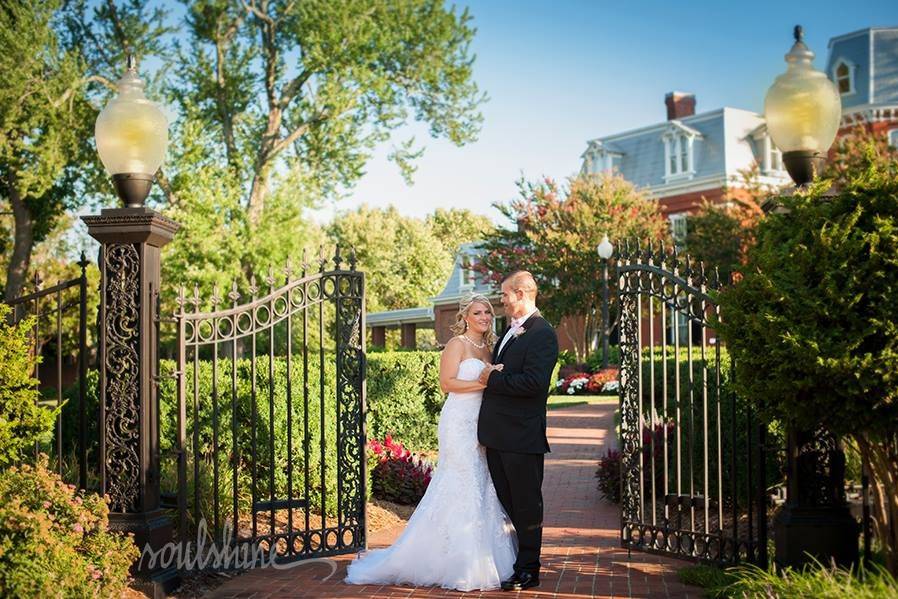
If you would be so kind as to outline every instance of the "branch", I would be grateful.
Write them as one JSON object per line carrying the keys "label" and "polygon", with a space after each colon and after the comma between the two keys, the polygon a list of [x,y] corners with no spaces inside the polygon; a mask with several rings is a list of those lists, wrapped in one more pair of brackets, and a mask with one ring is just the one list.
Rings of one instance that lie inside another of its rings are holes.
{"label": "branch", "polygon": [[106,4],[109,10],[114,30],[121,46],[127,50],[129,46],[123,27],[118,15],[114,0],[107,0]]}
{"label": "branch", "polygon": [[178,197],[174,192],[171,183],[165,174],[162,167],[160,166],[155,175],[156,180],[163,192],[165,196],[167,204],[171,207],[177,205],[178,201]]}
{"label": "branch", "polygon": [[268,157],[274,157],[306,133],[315,125],[319,124],[327,120],[327,116],[326,111],[321,111],[318,115],[296,127],[290,134],[273,145]]}
{"label": "branch", "polygon": [[292,100],[301,87],[308,81],[313,73],[309,70],[306,70],[288,83],[284,88],[280,98],[278,101],[278,107],[283,110]]}
{"label": "branch", "polygon": [[117,91],[116,85],[105,77],[98,75],[92,75],[81,79],[76,82],[75,85],[66,90],[60,97],[52,101],[51,104],[53,108],[57,108],[67,101],[78,90],[82,87],[92,82],[96,82],[100,83],[112,91]]}

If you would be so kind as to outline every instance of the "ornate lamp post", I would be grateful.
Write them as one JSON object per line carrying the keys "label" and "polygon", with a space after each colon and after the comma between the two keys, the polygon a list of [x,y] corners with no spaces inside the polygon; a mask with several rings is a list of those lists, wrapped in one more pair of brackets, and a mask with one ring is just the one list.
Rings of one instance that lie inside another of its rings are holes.
{"label": "ornate lamp post", "polygon": [[[159,436],[156,379],[157,334],[154,311],[160,283],[160,249],[173,238],[178,224],[143,205],[167,146],[167,121],[158,106],[146,99],[133,59],[129,57],[127,71],[118,82],[118,92],[96,119],[96,140],[98,152],[125,207],[103,209],[100,215],[82,216],[90,235],[100,243],[99,392],[99,467],[101,492],[110,498],[110,528],[133,533],[135,542],[142,551],[147,545],[157,551],[173,540],[173,525],[160,507],[159,468]],[[150,570],[145,562],[134,568],[154,597],[178,585],[175,568]]]}
{"label": "ornate lamp post", "polygon": [[[812,557],[825,564],[834,560],[842,566],[857,562],[859,525],[851,515],[846,502],[844,488],[845,458],[837,439],[823,428],[807,431],[789,426],[787,436],[787,501],[774,523],[777,565],[798,568],[809,562]],[[794,31],[795,43],[785,57],[788,65],[786,72],[775,79],[764,100],[768,131],[773,141],[783,152],[783,162],[797,187],[802,187],[813,181],[822,171],[828,149],[835,139],[841,116],[841,102],[836,88],[824,74],[814,69],[811,63],[814,55],[803,42],[801,26],[796,26]]]}
{"label": "ornate lamp post", "polygon": [[607,234],[605,234],[602,241],[597,248],[597,252],[602,260],[603,268],[603,297],[602,320],[603,346],[602,368],[608,368],[609,340],[609,295],[608,272],[608,260],[612,256],[614,248],[610,242]]}

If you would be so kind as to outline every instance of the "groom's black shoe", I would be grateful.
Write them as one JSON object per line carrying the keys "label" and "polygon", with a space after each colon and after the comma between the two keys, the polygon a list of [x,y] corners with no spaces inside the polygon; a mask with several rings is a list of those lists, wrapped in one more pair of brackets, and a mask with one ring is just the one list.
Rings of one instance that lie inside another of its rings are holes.
{"label": "groom's black shoe", "polygon": [[536,574],[525,572],[516,572],[507,580],[502,582],[501,585],[502,590],[507,591],[516,591],[538,586],[540,584],[538,575]]}

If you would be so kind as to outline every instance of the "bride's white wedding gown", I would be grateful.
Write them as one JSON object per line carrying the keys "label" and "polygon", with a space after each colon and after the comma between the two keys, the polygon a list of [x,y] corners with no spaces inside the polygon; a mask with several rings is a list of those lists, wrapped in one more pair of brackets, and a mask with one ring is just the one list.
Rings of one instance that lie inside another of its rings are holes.
{"label": "bride's white wedding gown", "polygon": [[[355,584],[410,584],[418,586],[436,585],[464,591],[495,589],[512,574],[517,549],[514,529],[498,500],[488,469],[484,449],[478,442],[477,427],[482,391],[464,393],[449,393],[440,415],[438,432],[439,454],[436,471],[424,495],[397,541],[389,548],[364,552],[348,566],[347,582]],[[460,362],[457,379],[476,380],[485,363],[475,357]]]}

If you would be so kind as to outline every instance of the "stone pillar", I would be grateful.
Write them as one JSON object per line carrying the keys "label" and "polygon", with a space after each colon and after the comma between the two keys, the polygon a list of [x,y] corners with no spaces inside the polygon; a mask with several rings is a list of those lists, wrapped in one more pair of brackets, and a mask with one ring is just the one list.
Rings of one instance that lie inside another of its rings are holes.
{"label": "stone pillar", "polygon": [[413,323],[409,324],[401,324],[401,347],[408,349],[416,349],[416,324]]}
{"label": "stone pillar", "polygon": [[[142,552],[146,545],[157,551],[164,545],[173,541],[173,524],[160,508],[159,441],[156,376],[157,329],[154,317],[156,299],[160,284],[160,249],[171,240],[180,225],[147,207],[103,209],[101,214],[82,217],[91,236],[101,244],[100,255],[101,290],[99,324],[99,350],[100,490],[110,498],[110,529],[133,533],[135,542]],[[131,569],[150,596],[160,597],[177,586],[178,578],[174,567],[151,569],[139,562]]]}
{"label": "stone pillar", "polygon": [[386,343],[386,326],[371,326],[371,340],[370,342],[372,346],[385,347]]}

